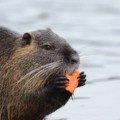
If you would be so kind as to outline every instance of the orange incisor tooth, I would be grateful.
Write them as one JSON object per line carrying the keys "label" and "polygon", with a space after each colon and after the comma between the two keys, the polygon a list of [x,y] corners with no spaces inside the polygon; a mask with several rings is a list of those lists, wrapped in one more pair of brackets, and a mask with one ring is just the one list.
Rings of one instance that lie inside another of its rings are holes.
{"label": "orange incisor tooth", "polygon": [[79,77],[80,72],[79,71],[75,71],[72,75],[67,74],[65,75],[69,80],[69,82],[66,86],[66,90],[70,92],[71,93],[73,93],[76,87],[78,86],[79,82],[78,75]]}

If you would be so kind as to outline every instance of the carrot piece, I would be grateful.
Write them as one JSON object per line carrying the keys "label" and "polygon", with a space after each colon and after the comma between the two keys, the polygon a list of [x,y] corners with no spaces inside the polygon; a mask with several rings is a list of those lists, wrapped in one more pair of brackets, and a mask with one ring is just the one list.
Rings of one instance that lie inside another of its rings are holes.
{"label": "carrot piece", "polygon": [[73,93],[75,89],[78,85],[79,83],[79,79],[77,77],[79,76],[80,72],[79,71],[75,71],[72,75],[66,74],[66,76],[69,80],[69,82],[66,86],[66,90],[70,92],[71,93]]}

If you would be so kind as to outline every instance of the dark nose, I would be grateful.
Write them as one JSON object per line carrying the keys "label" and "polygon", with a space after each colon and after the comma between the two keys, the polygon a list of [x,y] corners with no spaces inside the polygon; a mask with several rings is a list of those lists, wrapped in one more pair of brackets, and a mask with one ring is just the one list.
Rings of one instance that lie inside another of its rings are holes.
{"label": "dark nose", "polygon": [[77,53],[73,54],[72,55],[71,60],[71,64],[75,64],[79,63],[79,57]]}
{"label": "dark nose", "polygon": [[73,64],[78,63],[78,60],[73,58],[72,60],[71,58],[71,63]]}

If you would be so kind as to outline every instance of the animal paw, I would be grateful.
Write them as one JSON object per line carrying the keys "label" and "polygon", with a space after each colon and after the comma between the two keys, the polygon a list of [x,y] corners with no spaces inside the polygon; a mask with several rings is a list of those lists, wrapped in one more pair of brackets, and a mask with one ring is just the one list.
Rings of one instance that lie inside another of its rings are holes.
{"label": "animal paw", "polygon": [[81,72],[79,76],[78,75],[79,80],[80,78],[79,83],[77,87],[80,87],[85,85],[86,81],[86,76],[84,72]]}
{"label": "animal paw", "polygon": [[69,82],[69,81],[65,75],[60,75],[56,77],[54,81],[54,87],[62,90],[65,90],[66,86]]}

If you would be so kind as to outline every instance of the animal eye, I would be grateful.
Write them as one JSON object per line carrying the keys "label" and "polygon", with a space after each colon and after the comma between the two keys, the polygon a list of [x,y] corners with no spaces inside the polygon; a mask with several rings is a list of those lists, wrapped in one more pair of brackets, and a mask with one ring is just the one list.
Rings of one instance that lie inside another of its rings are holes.
{"label": "animal eye", "polygon": [[49,50],[51,50],[53,48],[49,45],[44,45],[44,49]]}

